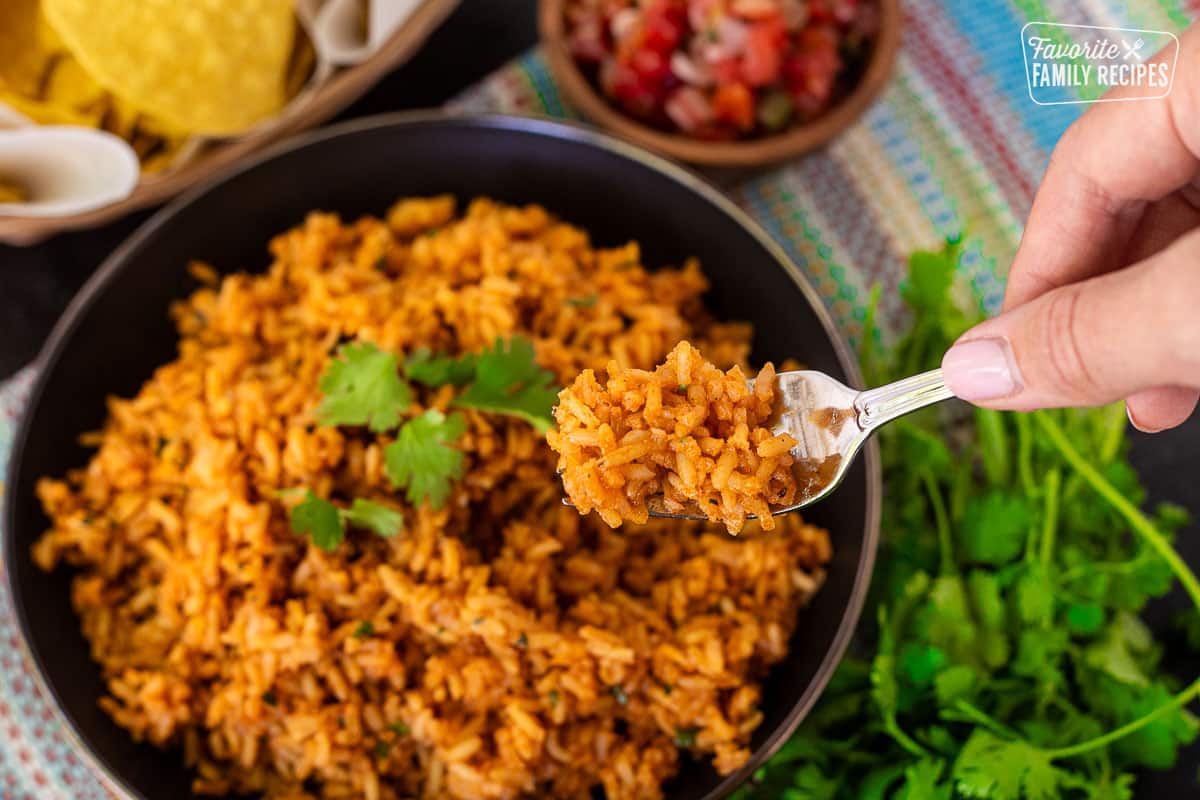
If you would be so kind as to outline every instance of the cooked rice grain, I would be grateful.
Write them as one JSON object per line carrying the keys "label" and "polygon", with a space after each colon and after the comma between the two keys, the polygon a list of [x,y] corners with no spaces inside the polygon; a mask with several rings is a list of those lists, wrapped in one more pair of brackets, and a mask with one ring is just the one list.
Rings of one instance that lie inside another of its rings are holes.
{"label": "cooked rice grain", "polygon": [[768,363],[759,373],[751,390],[739,365],[725,372],[704,360],[700,352],[688,342],[680,342],[654,371],[622,367],[611,361],[603,386],[589,369],[560,393],[555,415],[559,430],[547,433],[548,444],[560,455],[558,466],[566,493],[582,515],[594,510],[613,528],[628,520],[641,525],[648,520],[647,497],[660,494],[666,511],[699,513],[738,534],[749,515],[757,516],[764,531],[776,527],[769,507],[788,505],[795,499],[797,486],[791,452],[798,442],[787,433],[774,434],[767,425],[776,413],[775,369]]}
{"label": "cooked rice grain", "polygon": [[[525,421],[466,410],[465,473],[443,510],[408,507],[381,472],[382,436],[316,425],[317,381],[340,341],[360,338],[401,354],[422,346],[454,353],[481,350],[498,336],[523,335],[534,341],[539,362],[565,382],[612,359],[624,368],[652,368],[680,339],[691,338],[711,358],[745,361],[749,327],[713,323],[698,301],[707,285],[696,264],[648,272],[635,246],[593,249],[586,234],[535,206],[513,207],[478,199],[458,218],[450,198],[402,200],[387,217],[346,223],[320,212],[271,242],[272,265],[262,275],[230,274],[172,309],[181,337],[177,359],[159,368],[133,399],[114,399],[88,465],[38,487],[52,526],[33,549],[41,567],[73,566],[73,602],[108,687],[102,707],[135,738],[181,750],[202,793],[259,792],[271,797],[461,798],[584,797],[598,784],[612,800],[654,798],[680,764],[675,732],[695,728],[693,751],[727,774],[746,760],[749,736],[761,718],[759,680],[784,655],[798,609],[818,586],[831,549],[825,532],[790,518],[769,534],[735,540],[702,524],[656,524],[615,532],[562,506],[553,452]],[[281,488],[308,487],[343,504],[353,497],[383,500],[404,510],[406,530],[389,540],[356,530],[330,554],[291,532]],[[419,390],[414,410],[446,406],[450,391]]]}

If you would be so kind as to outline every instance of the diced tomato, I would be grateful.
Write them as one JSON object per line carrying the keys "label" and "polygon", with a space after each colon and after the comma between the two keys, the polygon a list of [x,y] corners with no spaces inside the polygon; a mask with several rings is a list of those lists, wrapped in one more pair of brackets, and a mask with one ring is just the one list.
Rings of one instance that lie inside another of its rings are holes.
{"label": "diced tomato", "polygon": [[630,65],[610,56],[601,65],[599,76],[601,87],[605,93],[619,102],[626,110],[635,115],[644,117],[652,114],[661,102],[661,96],[651,87],[646,85],[638,74]]}
{"label": "diced tomato", "polygon": [[730,8],[734,13],[744,18],[754,20],[762,20],[780,15],[780,5],[778,0],[732,0]]}
{"label": "diced tomato", "polygon": [[636,51],[631,58],[630,63],[633,69],[646,84],[658,84],[670,73],[670,64],[668,58],[657,51],[643,48]]}
{"label": "diced tomato", "polygon": [[800,52],[819,51],[837,52],[840,37],[836,27],[829,25],[810,24],[798,33],[796,37],[796,50]]}
{"label": "diced tomato", "polygon": [[808,8],[809,19],[811,22],[818,23],[830,22],[835,20],[832,6],[833,4],[832,0],[810,0]]}
{"label": "diced tomato", "polygon": [[667,55],[679,45],[683,35],[686,19],[686,10],[679,0],[651,0],[643,9],[643,32],[642,46],[657,51],[662,54]]}
{"label": "diced tomato", "polygon": [[740,63],[738,58],[728,57],[715,62],[709,63],[709,70],[714,80],[718,83],[735,83],[739,81],[740,77]]}
{"label": "diced tomato", "polygon": [[769,21],[756,23],[750,29],[745,52],[742,58],[740,69],[741,78],[752,87],[764,86],[775,82],[779,79],[783,58],[783,50],[786,40],[786,31],[781,21],[776,18]]}
{"label": "diced tomato", "polygon": [[720,85],[713,94],[712,105],[713,114],[717,120],[731,124],[743,132],[748,132],[754,128],[755,120],[755,99],[753,93],[746,85],[738,83]]}
{"label": "diced tomato", "polygon": [[788,87],[797,98],[799,108],[803,109],[809,104],[807,100],[800,100],[805,95],[821,103],[825,102],[831,94],[841,65],[841,60],[838,50],[838,34],[830,25],[808,26],[801,33],[798,40],[796,52],[785,60],[783,72]]}

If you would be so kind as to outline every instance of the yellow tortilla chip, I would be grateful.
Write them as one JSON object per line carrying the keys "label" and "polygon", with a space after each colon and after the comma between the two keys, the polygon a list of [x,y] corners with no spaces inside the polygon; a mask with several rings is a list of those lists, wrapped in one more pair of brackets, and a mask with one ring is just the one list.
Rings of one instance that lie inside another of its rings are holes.
{"label": "yellow tortilla chip", "polygon": [[100,121],[98,115],[82,113],[74,108],[57,106],[0,89],[0,103],[4,104],[38,124],[45,125],[70,125],[96,127]]}
{"label": "yellow tortilla chip", "polygon": [[97,126],[103,114],[105,92],[82,68],[72,56],[41,14],[37,0],[0,0],[0,101],[39,124],[55,124]]}
{"label": "yellow tortilla chip", "polygon": [[83,68],[76,59],[64,52],[62,56],[56,59],[44,80],[43,91],[39,98],[50,105],[68,107],[81,110],[102,106],[106,101],[108,94]]}
{"label": "yellow tortilla chip", "polygon": [[316,64],[316,55],[314,47],[310,39],[306,36],[301,28],[297,28],[294,42],[286,72],[285,85],[285,98],[289,100],[298,95],[308,82],[312,75]]}
{"label": "yellow tortilla chip", "polygon": [[292,0],[44,0],[46,18],[86,70],[102,85],[137,108],[175,128],[208,135],[233,135],[278,112],[285,101],[285,82],[295,25]]}
{"label": "yellow tortilla chip", "polygon": [[39,97],[45,75],[54,57],[55,49],[43,35],[38,0],[0,0],[0,87],[10,93],[34,99]]}

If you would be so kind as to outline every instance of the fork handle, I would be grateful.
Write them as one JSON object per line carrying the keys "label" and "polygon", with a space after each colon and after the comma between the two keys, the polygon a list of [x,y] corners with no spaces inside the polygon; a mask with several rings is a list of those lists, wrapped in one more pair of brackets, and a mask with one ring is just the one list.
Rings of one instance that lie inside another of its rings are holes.
{"label": "fork handle", "polygon": [[859,393],[854,403],[861,430],[868,432],[901,416],[952,397],[943,380],[942,370],[936,369],[886,385]]}

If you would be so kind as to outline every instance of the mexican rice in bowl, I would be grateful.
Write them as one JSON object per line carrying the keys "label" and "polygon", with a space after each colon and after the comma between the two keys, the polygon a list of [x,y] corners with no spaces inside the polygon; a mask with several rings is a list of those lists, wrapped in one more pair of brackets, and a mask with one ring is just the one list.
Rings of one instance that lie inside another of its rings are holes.
{"label": "mexican rice in bowl", "polygon": [[[613,360],[626,368],[651,369],[685,338],[718,367],[748,369],[749,325],[714,322],[699,299],[707,285],[698,263],[647,271],[636,244],[596,250],[586,234],[535,206],[511,207],[480,198],[459,210],[450,198],[401,200],[385,218],[345,222],[321,212],[271,241],[272,264],[264,274],[218,276],[202,263],[192,270],[206,285],[172,309],[180,337],[177,359],[159,368],[132,399],[110,399],[107,423],[86,441],[97,450],[84,468],[37,485],[51,525],[32,550],[39,567],[73,569],[72,600],[107,685],[103,709],[135,738],[182,750],[200,794],[263,793],[271,797],[586,797],[599,785],[607,798],[654,798],[688,753],[727,774],[748,760],[750,736],[761,720],[761,682],[770,666],[784,658],[798,611],[819,588],[831,551],[827,533],[789,514],[768,534],[749,523],[739,539],[707,524],[663,521],[615,530],[562,504],[562,488],[538,418],[478,400],[479,387],[494,379],[484,364],[519,361],[524,346],[558,387]],[[392,456],[413,425],[445,434],[433,444],[445,483],[414,492],[420,469],[399,477]],[[397,417],[353,420],[329,398],[340,390],[377,397],[390,391]],[[357,358],[379,366],[356,384],[329,377]]]}

